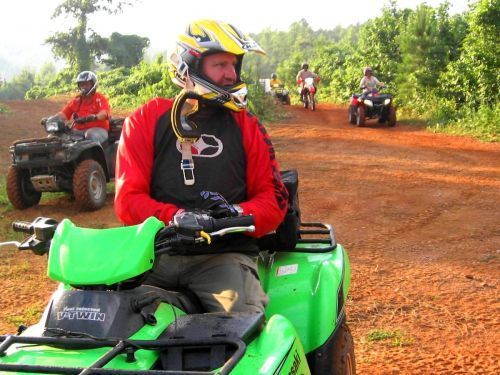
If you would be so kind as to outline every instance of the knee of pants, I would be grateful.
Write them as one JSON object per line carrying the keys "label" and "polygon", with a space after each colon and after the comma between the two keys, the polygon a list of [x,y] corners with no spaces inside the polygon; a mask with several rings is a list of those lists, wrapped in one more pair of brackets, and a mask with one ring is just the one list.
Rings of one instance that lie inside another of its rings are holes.
{"label": "knee of pants", "polygon": [[108,136],[108,132],[104,129],[103,128],[93,127],[94,128],[90,128],[85,131],[85,138],[88,139],[93,140],[97,142],[102,143],[107,140]]}
{"label": "knee of pants", "polygon": [[208,312],[223,311],[229,311],[248,312],[263,311],[268,301],[267,295],[263,291],[257,272],[256,267],[243,258],[234,257],[230,263],[220,263],[207,268],[190,280],[190,288],[197,294],[205,308]]}

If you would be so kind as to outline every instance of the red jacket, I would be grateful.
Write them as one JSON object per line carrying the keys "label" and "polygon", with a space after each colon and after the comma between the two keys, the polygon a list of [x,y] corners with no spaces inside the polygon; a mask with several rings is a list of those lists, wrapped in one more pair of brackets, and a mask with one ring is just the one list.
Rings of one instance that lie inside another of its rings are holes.
{"label": "red jacket", "polygon": [[[127,225],[131,225],[140,223],[150,216],[155,216],[167,224],[180,207],[171,203],[158,201],[151,198],[151,175],[155,156],[154,143],[155,131],[159,118],[172,108],[173,100],[156,98],[152,100],[135,111],[125,122],[118,148],[115,184],[116,188],[115,203],[115,210],[120,220]],[[272,144],[265,130],[256,117],[245,111],[231,113],[241,130],[243,147],[246,155],[246,190],[247,200],[243,202],[237,202],[242,208],[244,214],[252,214],[255,220],[256,232],[250,235],[259,237],[274,230],[281,223],[286,212],[288,195],[281,179]]]}
{"label": "red jacket", "polygon": [[[64,107],[62,111],[65,115],[67,119],[72,119],[75,112],[80,117],[85,117],[94,114],[96,114],[102,110],[106,110],[109,117],[110,110],[109,103],[105,96],[96,92],[89,97],[84,97],[80,95],[77,96],[73,99]],[[75,129],[80,130],[85,130],[94,127],[101,127],[109,131],[109,121],[107,120],[100,120],[79,124],[75,124]]]}

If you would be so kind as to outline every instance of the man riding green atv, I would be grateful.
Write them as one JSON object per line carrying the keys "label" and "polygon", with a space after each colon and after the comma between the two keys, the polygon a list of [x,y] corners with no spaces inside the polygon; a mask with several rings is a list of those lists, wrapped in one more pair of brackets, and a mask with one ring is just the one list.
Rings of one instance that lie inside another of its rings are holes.
{"label": "man riding green atv", "polygon": [[244,216],[215,219],[207,212],[178,219],[168,226],[153,217],[138,225],[106,229],[90,229],[78,227],[66,218],[58,224],[54,219],[38,218],[31,223],[15,222],[13,228],[31,235],[23,241],[0,244],[14,244],[21,250],[30,250],[39,255],[48,254],[48,276],[61,283],[48,305],[39,323],[27,328],[20,328],[18,334],[0,336],[0,370],[16,373],[119,374],[355,374],[355,363],[352,337],[347,325],[345,305],[350,282],[350,265],[346,251],[335,239],[331,225],[316,223],[299,223],[297,201],[297,175],[292,171],[284,175],[291,196],[287,217],[275,233],[262,239],[259,244],[263,251],[259,257],[258,270],[262,285],[270,300],[264,312],[231,312],[205,313],[189,290],[166,290],[142,283],[162,254],[196,255],[206,242],[222,241],[233,234],[255,230],[253,216]]}
{"label": "man riding green atv", "polygon": [[[297,172],[280,173],[272,142],[256,116],[246,111],[247,88],[240,75],[243,57],[248,52],[265,53],[252,38],[229,24],[212,20],[197,20],[185,28],[168,60],[169,75],[183,90],[174,98],[153,98],[133,112],[125,122],[117,152],[115,210],[124,227],[100,230],[79,228],[67,220],[59,224],[47,219],[15,226],[36,235],[17,246],[43,253],[49,249],[49,276],[63,284],[55,295],[37,329],[28,330],[20,337],[6,336],[1,346],[7,355],[0,359],[0,371],[20,364],[27,371],[39,371],[43,369],[25,365],[70,367],[69,373],[110,373],[157,374],[165,373],[304,374],[352,374],[355,368],[352,338],[345,322],[345,305],[350,279],[350,268],[346,251],[336,243],[332,227],[318,223],[300,223]],[[25,347],[12,349],[11,345],[27,342],[43,346],[27,353]]]}

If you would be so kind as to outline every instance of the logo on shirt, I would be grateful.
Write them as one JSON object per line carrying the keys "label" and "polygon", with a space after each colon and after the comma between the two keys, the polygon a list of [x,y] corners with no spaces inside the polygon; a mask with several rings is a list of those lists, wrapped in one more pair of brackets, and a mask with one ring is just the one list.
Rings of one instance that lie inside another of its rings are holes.
{"label": "logo on shirt", "polygon": [[[223,144],[221,140],[212,135],[202,134],[200,137],[191,147],[192,157],[200,157],[211,158],[216,157],[222,153],[223,149]],[[176,146],[178,151],[181,152],[181,146],[179,140],[176,140]]]}

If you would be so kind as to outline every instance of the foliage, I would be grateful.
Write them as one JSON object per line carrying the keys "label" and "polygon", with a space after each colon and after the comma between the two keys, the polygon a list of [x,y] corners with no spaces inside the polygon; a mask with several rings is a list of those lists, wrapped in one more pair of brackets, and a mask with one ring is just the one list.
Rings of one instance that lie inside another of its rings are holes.
{"label": "foliage", "polygon": [[105,39],[105,45],[103,49],[105,56],[99,59],[105,64],[112,68],[122,67],[121,66],[129,68],[140,63],[143,58],[145,49],[149,46],[149,39],[135,35],[123,35],[114,31],[109,39]]}
{"label": "foliage", "polygon": [[1,175],[0,178],[0,209],[2,206],[6,206],[10,203],[9,202],[6,192],[6,187],[5,176]]}
{"label": "foliage", "polygon": [[[376,76],[387,85],[401,111],[428,121],[434,129],[463,134],[472,134],[483,139],[492,140],[498,138],[498,106],[500,91],[497,71],[499,66],[500,0],[474,0],[468,12],[451,16],[448,12],[451,4],[447,1],[435,8],[424,3],[415,9],[399,9],[395,0],[383,8],[381,16],[373,18],[361,25],[327,31],[323,30],[315,31],[303,20],[291,25],[288,32],[265,30],[254,36],[268,53],[269,58],[259,61],[253,56],[245,57],[248,70],[263,77],[274,71],[289,88],[295,87],[295,76],[303,61],[308,61],[311,69],[322,77],[317,93],[320,100],[346,102],[352,93],[358,91],[363,67],[368,65],[373,68]],[[296,96],[296,90],[291,89],[292,94]]]}
{"label": "foliage", "polygon": [[435,113],[430,123],[430,127],[433,131],[440,132],[445,132],[453,134],[474,136],[484,141],[495,142],[500,142],[500,105],[497,101],[492,107],[487,105],[481,105],[477,110],[469,107],[464,107],[458,114],[452,109],[443,106],[439,112]]}
{"label": "foliage", "polygon": [[35,73],[29,69],[25,68],[17,75],[10,81],[6,83],[0,87],[0,100],[22,99],[27,91],[31,87],[35,84]]}
{"label": "foliage", "polygon": [[120,12],[124,5],[128,5],[131,3],[117,0],[66,0],[57,6],[53,14],[52,19],[61,16],[76,18],[76,25],[65,32],[58,32],[46,39],[47,43],[52,45],[52,51],[55,57],[65,59],[72,69],[78,71],[89,70],[93,69],[95,59],[100,57],[104,53],[110,51],[103,51],[103,39],[88,27],[88,22],[89,16],[99,11],[103,11],[109,14]]}
{"label": "foliage", "polygon": [[472,6],[472,10],[468,17],[468,32],[464,40],[460,57],[449,65],[446,72],[441,76],[441,95],[452,97],[458,107],[465,104],[474,108],[484,105],[497,105],[500,98],[500,84],[498,78],[498,73],[500,49],[499,45],[500,27],[500,0],[480,0]]}
{"label": "foliage", "polygon": [[286,118],[286,114],[282,107],[282,105],[276,101],[273,97],[265,92],[263,87],[256,83],[247,84],[249,89],[248,98],[248,110],[256,115],[261,122],[274,122]]}
{"label": "foliage", "polygon": [[129,69],[124,67],[101,73],[100,88],[110,99],[110,105],[125,108],[133,108],[138,106],[155,97],[172,97],[179,91],[178,87],[173,84],[168,74],[167,65],[162,56],[158,56],[155,60],[150,63],[143,62]]}
{"label": "foliage", "polygon": [[[325,30],[315,30],[303,19],[292,24],[287,31],[276,31],[268,28],[253,36],[267,52],[267,57],[249,53],[244,57],[243,74],[248,82],[257,82],[275,72],[289,89],[293,100],[298,100],[295,78],[302,63],[308,61],[311,70],[322,78],[318,88],[318,100],[323,101],[347,102],[351,94],[358,91],[363,68],[368,65],[372,67],[377,78],[386,84],[399,108],[399,112],[428,121],[433,130],[474,135],[486,140],[497,140],[498,134],[500,89],[497,71],[499,66],[500,0],[476,0],[471,2],[469,11],[451,16],[449,12],[450,4],[447,0],[439,6],[432,7],[424,3],[415,9],[399,9],[395,0],[382,8],[382,14],[362,24]],[[98,72],[101,91],[108,95],[113,106],[133,108],[156,96],[172,97],[179,91],[168,76],[166,64],[161,56],[149,63],[139,61],[148,42],[146,38],[115,33],[108,39],[93,34],[88,30],[85,42],[90,54],[115,69]],[[21,86],[20,92],[34,80],[34,87],[25,94],[28,99],[75,90],[73,80],[78,71],[76,62],[65,70],[54,75],[50,70],[31,79],[27,72],[8,88],[11,93],[18,92],[13,88]],[[282,116],[281,108],[256,84],[249,84],[249,108],[265,121],[272,121]],[[62,13],[75,16],[81,27],[88,16],[106,4],[108,12],[113,8],[113,0],[67,0],[57,9],[56,16]],[[0,96],[6,89],[5,84],[0,90]],[[42,82],[44,76],[52,78]]]}
{"label": "foliage", "polygon": [[25,99],[37,99],[45,97],[48,97],[60,94],[72,92],[76,90],[75,79],[77,72],[71,69],[72,68],[67,68],[57,73],[45,84],[34,84],[24,95]]}

